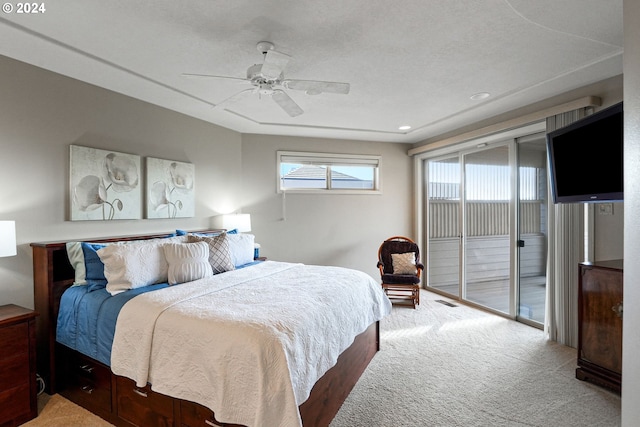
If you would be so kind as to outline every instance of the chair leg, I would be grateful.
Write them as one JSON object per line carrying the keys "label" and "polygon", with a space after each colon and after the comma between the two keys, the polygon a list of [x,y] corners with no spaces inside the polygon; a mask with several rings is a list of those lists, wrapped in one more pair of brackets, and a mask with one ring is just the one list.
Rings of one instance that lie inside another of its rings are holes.
{"label": "chair leg", "polygon": [[383,292],[394,302],[404,302],[404,305],[411,305],[415,309],[420,303],[420,293],[419,285],[409,284],[388,284],[382,283]]}

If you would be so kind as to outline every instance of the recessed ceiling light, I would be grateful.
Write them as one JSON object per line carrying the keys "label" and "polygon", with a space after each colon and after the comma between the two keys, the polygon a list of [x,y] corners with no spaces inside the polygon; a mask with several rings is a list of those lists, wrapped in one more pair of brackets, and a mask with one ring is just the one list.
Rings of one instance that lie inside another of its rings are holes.
{"label": "recessed ceiling light", "polygon": [[403,125],[398,127],[399,130],[407,130],[411,129],[411,126],[409,125]]}
{"label": "recessed ceiling light", "polygon": [[471,100],[480,100],[488,98],[491,95],[487,92],[481,92],[475,94],[470,97]]}

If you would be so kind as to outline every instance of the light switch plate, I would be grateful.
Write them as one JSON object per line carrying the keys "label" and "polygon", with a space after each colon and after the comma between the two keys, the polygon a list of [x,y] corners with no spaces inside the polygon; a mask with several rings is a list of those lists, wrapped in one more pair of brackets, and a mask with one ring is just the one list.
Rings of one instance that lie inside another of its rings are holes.
{"label": "light switch plate", "polygon": [[599,215],[612,215],[613,213],[613,204],[611,203],[601,203],[597,204],[597,210]]}

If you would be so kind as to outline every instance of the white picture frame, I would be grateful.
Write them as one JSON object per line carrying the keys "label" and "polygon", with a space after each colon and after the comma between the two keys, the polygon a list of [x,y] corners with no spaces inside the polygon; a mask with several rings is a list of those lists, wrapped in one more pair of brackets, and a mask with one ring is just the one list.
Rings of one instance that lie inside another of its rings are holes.
{"label": "white picture frame", "polygon": [[97,220],[142,219],[142,186],[140,181],[141,169],[141,160],[140,156],[113,151],[80,146],[70,145],[70,217],[72,221],[89,220]]}
{"label": "white picture frame", "polygon": [[190,163],[147,157],[146,162],[146,218],[152,219],[161,218],[167,219],[174,218],[187,218],[195,216],[195,165]]}

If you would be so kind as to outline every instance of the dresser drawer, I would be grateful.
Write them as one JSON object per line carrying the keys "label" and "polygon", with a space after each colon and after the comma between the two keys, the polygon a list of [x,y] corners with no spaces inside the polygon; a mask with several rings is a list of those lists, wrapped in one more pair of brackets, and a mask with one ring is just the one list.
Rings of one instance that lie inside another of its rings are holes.
{"label": "dresser drawer", "polygon": [[27,384],[30,377],[30,368],[28,356],[27,354],[19,354],[13,357],[0,359],[0,390],[5,390],[9,388],[12,388],[22,383]]}
{"label": "dresser drawer", "polygon": [[35,318],[37,314],[31,310],[11,304],[0,306],[0,427],[14,427],[22,424],[37,416],[37,394],[35,365],[36,361],[35,346]]}
{"label": "dresser drawer", "polygon": [[0,328],[0,343],[3,343],[0,347],[0,362],[4,359],[13,357],[20,354],[28,354],[29,348],[29,332],[28,325],[25,321],[21,323]]}
{"label": "dresser drawer", "polygon": [[30,405],[30,388],[28,382],[25,383],[13,388],[0,391],[0,426],[5,421],[23,418],[25,414],[29,414],[31,410]]}
{"label": "dresser drawer", "polygon": [[116,382],[117,416],[122,419],[135,425],[140,426],[169,427],[174,425],[174,412],[173,405],[174,399],[164,395],[153,392],[149,386],[142,388],[136,386],[134,381],[123,377],[117,377]]}

